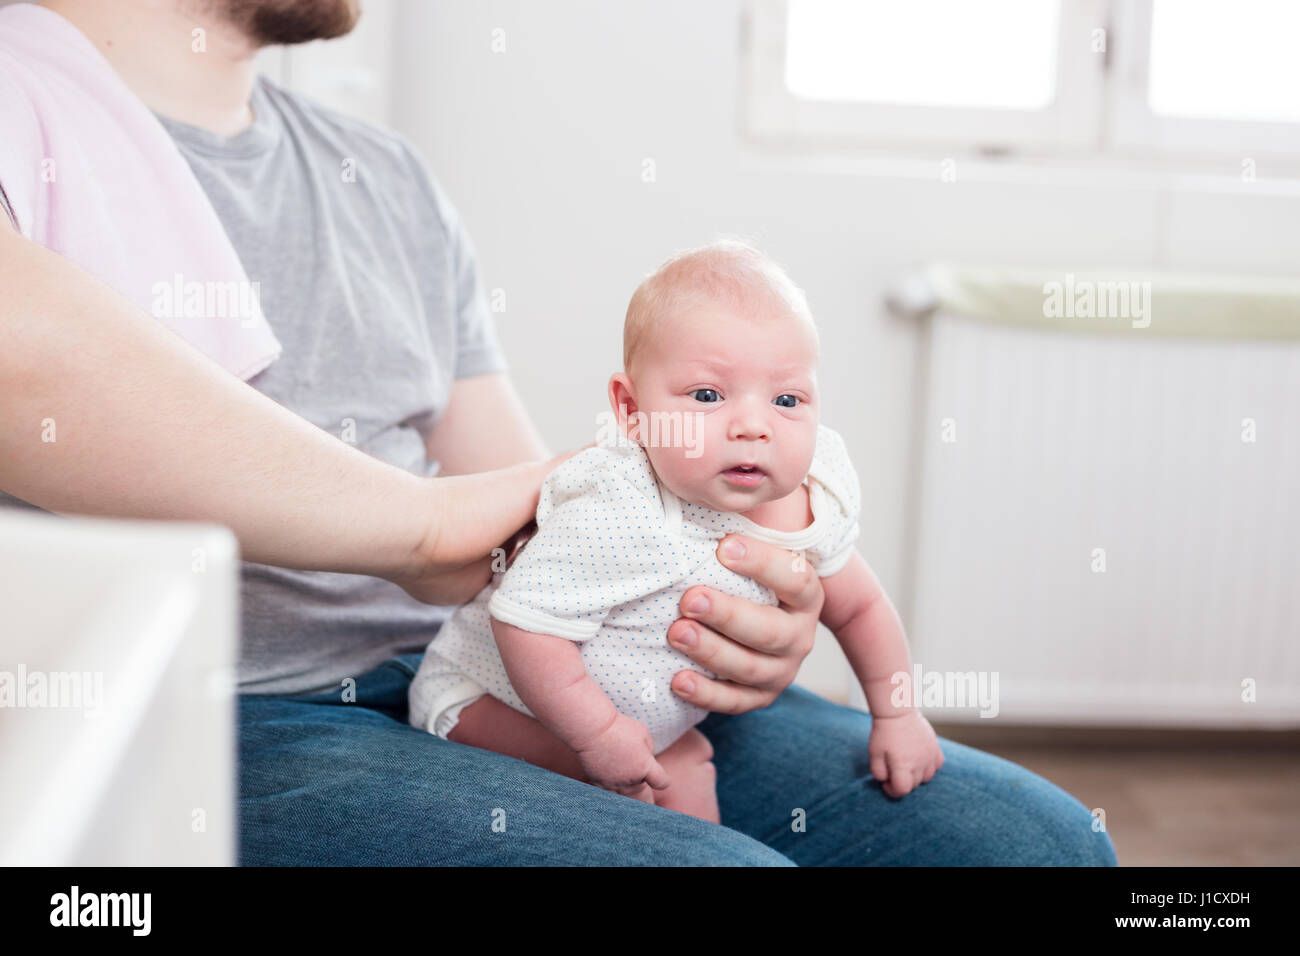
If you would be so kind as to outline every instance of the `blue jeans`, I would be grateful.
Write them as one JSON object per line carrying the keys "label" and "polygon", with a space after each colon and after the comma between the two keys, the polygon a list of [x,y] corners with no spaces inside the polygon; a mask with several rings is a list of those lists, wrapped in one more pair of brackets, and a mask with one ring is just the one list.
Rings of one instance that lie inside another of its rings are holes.
{"label": "blue jeans", "polygon": [[1048,781],[1008,761],[941,738],[945,762],[934,778],[901,799],[888,797],[870,775],[867,749],[871,717],[792,686],[768,708],[736,716],[712,714],[698,727],[714,745],[722,826],[624,797],[492,752],[447,741],[407,725],[407,689],[422,655],[393,658],[357,680],[355,702],[343,703],[342,691],[306,696],[242,695],[239,701],[239,863],[255,865],[1117,865],[1113,844],[1081,803]]}

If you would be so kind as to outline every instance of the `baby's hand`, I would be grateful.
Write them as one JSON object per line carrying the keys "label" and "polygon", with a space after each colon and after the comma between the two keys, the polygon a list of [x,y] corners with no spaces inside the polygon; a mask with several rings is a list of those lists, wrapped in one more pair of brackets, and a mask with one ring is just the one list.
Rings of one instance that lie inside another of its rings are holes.
{"label": "baby's hand", "polygon": [[647,728],[642,724],[620,713],[612,724],[596,738],[580,749],[574,748],[590,782],[603,788],[650,803],[654,802],[651,790],[664,790],[670,785],[670,778],[655,758],[653,740]]}
{"label": "baby's hand", "polygon": [[872,776],[882,783],[884,791],[892,797],[900,798],[920,784],[928,782],[943,764],[944,758],[937,736],[929,723],[919,711],[913,710],[901,715],[874,718],[868,748]]}

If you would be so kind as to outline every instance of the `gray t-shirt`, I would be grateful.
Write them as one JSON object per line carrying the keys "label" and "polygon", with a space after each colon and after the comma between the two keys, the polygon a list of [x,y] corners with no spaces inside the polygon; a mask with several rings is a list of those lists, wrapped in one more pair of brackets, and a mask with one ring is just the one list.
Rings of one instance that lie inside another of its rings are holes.
{"label": "gray t-shirt", "polygon": [[[262,78],[253,91],[254,125],[230,139],[161,117],[223,223],[250,280],[259,283],[262,309],[283,347],[283,355],[248,383],[310,422],[342,439],[353,429],[358,449],[415,474],[434,474],[438,466],[426,460],[425,438],[446,407],[453,379],[505,370],[469,236],[441,187],[401,137],[323,108]],[[420,603],[392,583],[369,576],[285,569],[244,562],[241,575],[242,633],[238,678],[243,693],[293,693],[338,688],[343,678],[359,676],[395,654],[423,649],[450,611]],[[0,507],[32,507],[0,492]]]}

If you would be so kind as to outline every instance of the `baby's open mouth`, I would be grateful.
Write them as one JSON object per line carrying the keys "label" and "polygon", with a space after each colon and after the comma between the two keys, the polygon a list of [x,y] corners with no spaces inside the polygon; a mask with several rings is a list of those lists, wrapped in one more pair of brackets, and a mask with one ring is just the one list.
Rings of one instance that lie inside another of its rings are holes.
{"label": "baby's open mouth", "polygon": [[765,477],[765,473],[755,465],[738,465],[727,469],[721,473],[730,482],[743,486],[754,486],[760,483]]}

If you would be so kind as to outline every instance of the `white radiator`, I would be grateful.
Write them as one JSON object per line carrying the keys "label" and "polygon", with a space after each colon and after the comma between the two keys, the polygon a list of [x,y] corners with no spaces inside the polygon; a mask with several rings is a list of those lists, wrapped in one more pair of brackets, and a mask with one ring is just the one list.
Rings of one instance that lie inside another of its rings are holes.
{"label": "white radiator", "polygon": [[[1022,310],[1022,324],[1003,324],[961,314],[943,302],[930,318],[920,396],[911,588],[904,607],[914,659],[924,673],[995,675],[998,718],[1010,723],[1105,724],[1229,727],[1300,727],[1300,340],[1218,338],[1208,328],[1170,334],[1180,298],[1156,289],[1153,325],[1089,333],[1084,319],[1063,330]],[[1244,335],[1300,327],[1300,310],[1287,315],[1286,297],[1274,297],[1234,327]],[[978,722],[977,709],[925,710],[934,719]]]}

